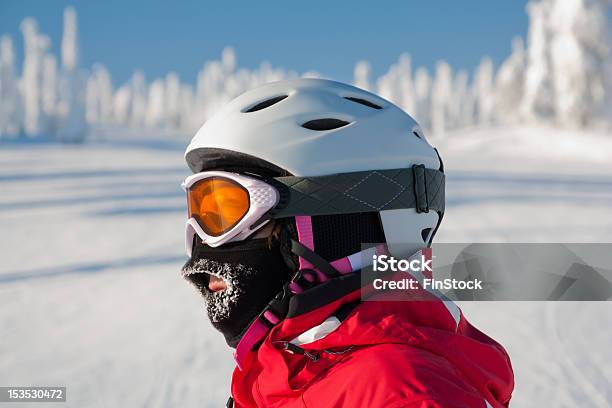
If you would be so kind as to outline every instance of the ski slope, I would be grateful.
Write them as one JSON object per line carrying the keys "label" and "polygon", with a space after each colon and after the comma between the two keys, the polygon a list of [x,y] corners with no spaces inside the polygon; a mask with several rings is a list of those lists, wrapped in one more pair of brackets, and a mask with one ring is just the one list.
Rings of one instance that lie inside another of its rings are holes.
{"label": "ski slope", "polygon": [[[233,364],[230,351],[208,323],[198,294],[178,274],[185,257],[183,252],[184,196],[178,184],[188,174],[181,155],[187,139],[175,137],[140,137],[125,135],[84,145],[26,144],[2,144],[0,153],[0,385],[67,385],[68,407],[221,407],[226,401]],[[434,140],[444,157],[448,175],[448,210],[437,240],[449,242],[612,242],[612,218],[608,212],[612,202],[612,138],[601,135],[563,132],[544,128],[472,129]],[[460,304],[469,320],[502,343],[508,350],[515,368],[516,386],[512,407],[610,407],[612,395],[612,303],[468,302]]]}

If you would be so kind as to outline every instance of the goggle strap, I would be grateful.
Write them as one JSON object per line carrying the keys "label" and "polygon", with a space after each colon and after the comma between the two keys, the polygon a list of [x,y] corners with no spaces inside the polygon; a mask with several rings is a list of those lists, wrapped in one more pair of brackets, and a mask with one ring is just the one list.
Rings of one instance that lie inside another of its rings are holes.
{"label": "goggle strap", "polygon": [[423,165],[416,165],[410,168],[366,171],[311,177],[278,177],[274,179],[280,187],[281,199],[276,207],[269,212],[270,218],[281,218],[302,215],[328,215],[367,212],[376,212],[395,209],[415,209],[418,213],[433,211],[444,213],[445,174],[441,171],[427,168]]}
{"label": "goggle strap", "polygon": [[272,217],[268,214],[263,214],[265,215],[261,217],[255,222],[251,225],[249,226],[249,230],[252,231],[256,229],[263,223],[269,221]]}

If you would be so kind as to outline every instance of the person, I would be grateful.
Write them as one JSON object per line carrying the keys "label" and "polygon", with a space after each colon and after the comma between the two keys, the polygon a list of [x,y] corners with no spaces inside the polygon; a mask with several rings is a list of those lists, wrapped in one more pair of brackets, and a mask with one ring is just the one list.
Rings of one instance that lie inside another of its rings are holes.
{"label": "person", "polygon": [[405,252],[420,253],[430,246],[444,214],[444,168],[437,150],[430,145],[416,121],[391,102],[353,86],[323,79],[298,79],[267,84],[247,92],[230,102],[203,125],[186,149],[185,158],[193,174],[182,184],[187,193],[189,218],[186,225],[186,251],[189,258],[182,275],[204,296],[208,317],[234,351],[236,362],[228,407],[508,407],[513,387],[513,374],[509,357],[500,345],[469,324],[457,306],[447,300],[405,301],[382,292],[365,292],[364,263],[372,254],[389,252],[391,243],[403,243]]}

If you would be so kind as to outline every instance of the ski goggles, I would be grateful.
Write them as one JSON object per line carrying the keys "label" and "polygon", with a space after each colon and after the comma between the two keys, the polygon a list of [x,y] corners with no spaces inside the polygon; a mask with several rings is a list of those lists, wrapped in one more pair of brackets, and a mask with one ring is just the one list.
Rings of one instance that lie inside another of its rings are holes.
{"label": "ski goggles", "polygon": [[272,219],[276,219],[304,215],[310,216],[370,212],[398,209],[415,209],[418,213],[433,211],[444,213],[444,189],[445,177],[442,171],[426,168],[422,165],[415,165],[409,168],[363,171],[311,177],[261,177],[256,175],[219,171],[204,171],[187,177],[181,185],[187,194],[188,210],[185,241],[187,255],[191,256],[193,240],[196,235],[208,246],[215,247],[231,242],[244,240],[268,223]]}

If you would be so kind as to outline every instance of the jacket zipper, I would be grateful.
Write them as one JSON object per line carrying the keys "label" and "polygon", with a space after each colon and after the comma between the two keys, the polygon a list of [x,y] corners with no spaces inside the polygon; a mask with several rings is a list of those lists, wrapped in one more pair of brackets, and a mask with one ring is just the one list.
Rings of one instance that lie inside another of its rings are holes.
{"label": "jacket zipper", "polygon": [[295,354],[303,355],[307,357],[313,361],[314,362],[318,361],[320,357],[320,355],[310,352],[294,344],[287,341],[281,341],[275,343],[280,343],[284,350],[286,350]]}
{"label": "jacket zipper", "polygon": [[274,344],[280,344],[284,350],[288,351],[294,354],[303,355],[309,358],[314,362],[318,361],[323,353],[334,355],[340,355],[345,353],[351,350],[355,346],[351,346],[341,350],[330,350],[326,349],[322,350],[318,353],[311,351],[306,350],[298,345],[291,343],[287,341],[278,341]]}

